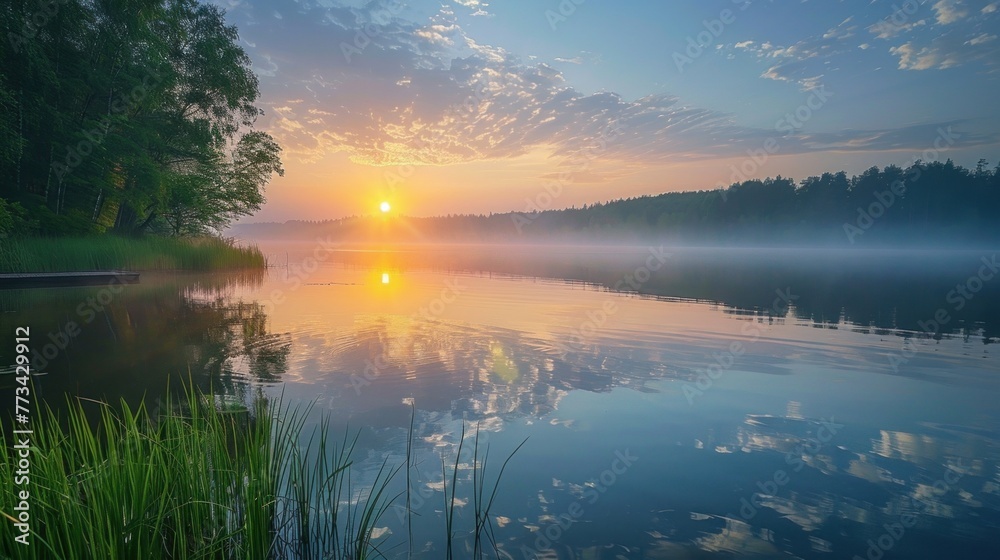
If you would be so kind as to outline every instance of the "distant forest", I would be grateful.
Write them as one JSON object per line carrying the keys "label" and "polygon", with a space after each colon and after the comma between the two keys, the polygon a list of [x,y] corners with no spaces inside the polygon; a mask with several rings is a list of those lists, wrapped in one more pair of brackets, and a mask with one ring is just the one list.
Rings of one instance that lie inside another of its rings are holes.
{"label": "distant forest", "polygon": [[240,45],[236,28],[226,24],[221,8],[193,0],[3,0],[0,9],[0,236],[123,234],[157,233],[179,236],[216,232],[238,217],[252,214],[264,203],[263,188],[274,173],[281,174],[280,148],[267,133],[252,128],[261,112],[254,104],[260,94],[250,58]]}
{"label": "distant forest", "polygon": [[744,181],[720,190],[670,193],[618,200],[562,210],[419,218],[373,216],[314,222],[304,221],[238,225],[231,231],[237,235],[255,238],[311,238],[328,235],[345,242],[387,241],[392,242],[448,241],[452,242],[583,241],[591,242],[656,240],[692,243],[827,244],[848,246],[862,244],[983,244],[1000,242],[1000,165],[991,170],[984,159],[972,171],[950,162],[917,162],[908,167],[873,167],[851,178],[844,172],[826,173],[799,181],[781,177]]}

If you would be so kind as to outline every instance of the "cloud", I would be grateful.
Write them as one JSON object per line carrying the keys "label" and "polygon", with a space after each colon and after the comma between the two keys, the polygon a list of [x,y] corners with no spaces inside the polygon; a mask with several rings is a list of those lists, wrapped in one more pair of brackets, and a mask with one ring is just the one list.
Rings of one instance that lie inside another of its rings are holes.
{"label": "cloud", "polygon": [[[975,63],[988,73],[1000,71],[1000,41],[994,40],[1000,33],[997,17],[1000,13],[1000,2],[987,3],[983,0],[939,0],[929,3],[909,0],[893,7],[893,12],[874,21],[864,21],[862,15],[849,17],[826,31],[785,45],[777,45],[763,39],[739,41],[730,46],[731,51],[749,53],[767,65],[760,76],[767,79],[798,84],[803,91],[816,87],[821,78],[847,64],[836,62],[850,56],[850,67],[857,68],[870,60],[873,70],[881,63],[878,53],[883,52],[857,35],[857,29],[864,29],[877,40],[889,42],[888,51],[898,60],[897,69],[911,71],[947,69]],[[869,19],[879,12],[868,12]]]}
{"label": "cloud", "polygon": [[918,47],[911,43],[907,43],[890,49],[891,53],[899,57],[899,69],[908,70],[946,69],[960,64],[960,60],[955,53],[937,46]]}
{"label": "cloud", "polygon": [[968,15],[968,11],[962,5],[961,0],[940,0],[932,6],[937,15],[936,18],[938,23],[942,25],[948,25],[960,21]]}
{"label": "cloud", "polygon": [[453,38],[458,30],[457,26],[454,24],[447,25],[443,24],[432,24],[416,30],[415,35],[439,46],[453,46]]}
{"label": "cloud", "polygon": [[[289,157],[309,162],[338,153],[361,165],[445,165],[488,160],[504,160],[541,152],[562,167],[592,159],[601,164],[583,169],[576,164],[576,181],[585,182],[626,174],[647,165],[719,157],[738,157],[761,147],[768,138],[780,138],[782,155],[825,150],[870,150],[925,147],[924,129],[912,129],[779,134],[773,129],[742,126],[731,115],[687,105],[671,95],[651,95],[630,101],[611,91],[585,95],[568,84],[560,70],[536,60],[524,60],[500,47],[478,43],[455,21],[454,14],[445,8],[421,23],[376,13],[377,5],[370,8],[318,7],[285,11],[283,20],[271,20],[265,34],[270,34],[268,59],[282,61],[276,76],[261,76],[261,87],[270,103],[259,126],[273,133]],[[823,74],[815,72],[811,62],[841,48],[851,30],[844,28],[826,37],[781,48],[768,43],[742,42],[740,47],[772,62],[765,78],[792,81],[805,87],[816,87]]]}
{"label": "cloud", "polygon": [[890,39],[909,32],[917,28],[927,25],[927,19],[921,19],[912,22],[908,21],[895,22],[889,18],[878,22],[868,27],[868,31],[873,34],[878,39]]}
{"label": "cloud", "polygon": [[976,0],[940,0],[931,5],[935,18],[911,21],[918,14],[900,9],[890,17],[870,27],[869,31],[876,35],[876,39],[891,40],[905,35],[905,41],[889,48],[889,52],[898,58],[898,69],[903,70],[942,70],[978,62],[985,72],[992,72],[1000,68],[1000,48],[992,41],[996,37],[997,23],[995,13],[1000,2],[993,2],[978,9],[970,8],[969,3],[976,4]]}
{"label": "cloud", "polygon": [[928,43],[922,43],[917,40],[910,41],[899,46],[890,48],[890,53],[899,58],[898,68],[902,70],[940,70],[975,63],[988,71],[1000,68],[1000,42],[996,41],[997,34],[983,32],[970,36],[966,31],[951,30],[936,37]]}
{"label": "cloud", "polygon": [[810,37],[786,46],[776,45],[768,41],[758,42],[747,40],[734,43],[731,48],[752,54],[759,60],[770,64],[760,76],[767,79],[798,84],[803,91],[817,88],[828,60],[856,49],[856,45],[847,40],[855,36],[859,26],[855,23],[852,16],[819,35]]}
{"label": "cloud", "polygon": [[454,0],[455,3],[474,10],[471,14],[473,16],[492,16],[485,9],[488,5],[488,3],[478,0]]}
{"label": "cloud", "polygon": [[[571,57],[557,57],[553,58],[554,62],[580,65],[588,63],[598,63],[600,60],[600,56],[588,51],[581,51],[578,55]],[[537,57],[529,57],[530,60],[534,60]]]}
{"label": "cloud", "polygon": [[796,62],[772,66],[760,76],[764,78],[779,81],[783,81],[797,83],[805,90],[811,90],[821,86],[821,81],[823,74],[808,76],[805,65]]}

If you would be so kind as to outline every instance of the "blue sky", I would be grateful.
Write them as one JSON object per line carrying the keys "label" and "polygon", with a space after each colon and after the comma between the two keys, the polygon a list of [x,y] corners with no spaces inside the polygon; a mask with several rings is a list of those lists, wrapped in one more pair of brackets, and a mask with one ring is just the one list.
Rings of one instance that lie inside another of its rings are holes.
{"label": "blue sky", "polygon": [[215,0],[235,26],[261,80],[262,127],[284,145],[287,174],[270,185],[268,206],[256,219],[323,218],[369,212],[384,197],[408,215],[519,210],[545,185],[560,182],[553,208],[648,193],[715,188],[736,178],[784,175],[799,179],[828,170],[860,171],[872,165],[905,164],[924,155],[972,166],[982,157],[995,164],[1000,155],[1000,114],[995,95],[1000,77],[1000,0],[788,0],[633,1],[561,0],[340,1],[336,0]]}

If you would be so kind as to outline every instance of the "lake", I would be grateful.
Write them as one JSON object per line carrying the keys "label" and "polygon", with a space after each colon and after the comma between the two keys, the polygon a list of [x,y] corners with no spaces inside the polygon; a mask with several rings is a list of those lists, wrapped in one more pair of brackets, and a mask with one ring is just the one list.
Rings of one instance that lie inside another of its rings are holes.
{"label": "lake", "polygon": [[[264,272],[208,275],[147,273],[137,286],[0,291],[2,333],[30,324],[35,353],[42,356],[36,390],[57,411],[68,396],[156,403],[187,379],[234,402],[281,398],[284,404],[313,403],[312,420],[328,414],[335,436],[358,432],[355,485],[371,484],[381,463],[403,464],[413,415],[413,556],[442,559],[445,529],[442,461],[454,466],[464,424],[466,439],[459,459],[456,529],[465,532],[474,521],[470,497],[475,434],[490,451],[488,485],[518,445],[501,478],[490,520],[503,557],[576,558],[887,558],[1000,558],[1000,362],[994,344],[1000,331],[1000,276],[994,251],[881,251],[603,247],[429,247],[347,249],[322,243],[262,243],[273,267]],[[379,522],[379,546],[390,559],[408,556],[406,517],[400,500]],[[0,361],[12,364],[12,344],[3,344]],[[391,482],[395,490],[406,488],[402,473]]]}

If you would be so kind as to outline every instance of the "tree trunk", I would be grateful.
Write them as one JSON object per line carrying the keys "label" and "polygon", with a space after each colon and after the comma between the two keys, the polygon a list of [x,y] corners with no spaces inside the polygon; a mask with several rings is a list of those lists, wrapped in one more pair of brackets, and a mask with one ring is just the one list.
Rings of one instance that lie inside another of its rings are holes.
{"label": "tree trunk", "polygon": [[156,211],[151,211],[149,215],[140,225],[135,228],[135,233],[140,234],[144,233],[146,229],[157,214]]}
{"label": "tree trunk", "polygon": [[114,227],[117,232],[126,235],[131,235],[135,233],[136,223],[138,216],[134,208],[127,202],[123,201],[120,204]]}
{"label": "tree trunk", "polygon": [[100,212],[101,205],[102,201],[103,189],[102,187],[99,191],[95,204],[92,218],[92,222],[97,223]]}
{"label": "tree trunk", "polygon": [[18,101],[19,134],[18,151],[18,157],[16,179],[17,190],[21,191],[21,183],[23,156],[25,146],[23,126],[23,112],[24,98],[23,85],[20,89],[20,97]]}

